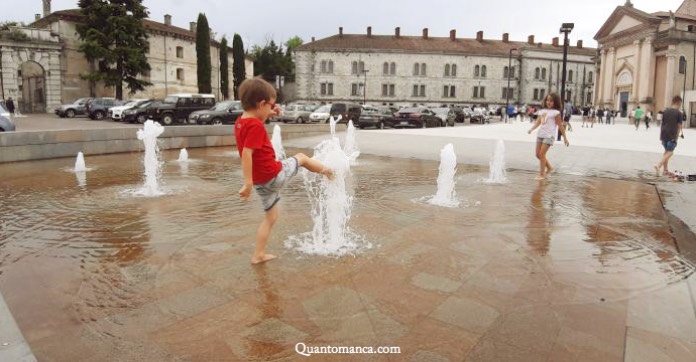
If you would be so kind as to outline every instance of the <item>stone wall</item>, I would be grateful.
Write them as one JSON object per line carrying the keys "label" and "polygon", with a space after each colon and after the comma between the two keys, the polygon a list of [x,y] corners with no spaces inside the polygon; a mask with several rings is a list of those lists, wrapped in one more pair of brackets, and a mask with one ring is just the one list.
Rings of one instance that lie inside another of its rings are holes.
{"label": "stone wall", "polygon": [[[93,155],[132,152],[140,152],[144,149],[142,143],[136,136],[137,128],[120,128],[118,129],[74,130],[24,132],[6,132],[0,133],[0,163],[68,157],[75,157],[79,151],[87,155]],[[232,125],[228,126],[187,126],[165,127],[165,131],[158,139],[158,145],[162,150],[184,148],[231,146],[236,145]],[[284,140],[289,139],[329,134],[329,125],[323,124],[312,124],[310,125],[295,125],[282,127],[282,136]],[[267,124],[266,129],[270,136],[272,132],[273,126]],[[345,130],[345,125],[338,125],[337,130]]]}

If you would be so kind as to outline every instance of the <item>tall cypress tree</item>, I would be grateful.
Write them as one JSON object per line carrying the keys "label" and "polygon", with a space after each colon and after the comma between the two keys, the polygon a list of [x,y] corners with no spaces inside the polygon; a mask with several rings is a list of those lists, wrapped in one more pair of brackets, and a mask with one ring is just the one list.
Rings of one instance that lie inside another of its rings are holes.
{"label": "tall cypress tree", "polygon": [[141,75],[151,71],[146,54],[149,48],[146,32],[142,20],[148,16],[147,8],[142,4],[142,0],[79,0],[78,4],[83,18],[82,22],[77,25],[77,32],[82,42],[79,47],[79,51],[83,53],[88,61],[96,65],[90,73],[81,74],[81,78],[94,82],[102,81],[106,86],[115,87],[116,91],[115,98],[123,99],[123,86],[125,82],[130,94],[143,90],[152,83],[137,78]]}
{"label": "tall cypress tree", "polygon": [[238,89],[241,84],[246,78],[245,61],[245,53],[242,39],[239,34],[235,34],[233,38],[233,73],[234,93],[235,99],[238,99]]}
{"label": "tall cypress tree", "polygon": [[228,48],[227,41],[226,37],[223,37],[220,43],[220,64],[221,88],[223,99],[229,99],[229,75],[228,52]]}
{"label": "tall cypress tree", "polygon": [[197,24],[196,35],[197,68],[198,88],[200,93],[212,93],[211,76],[212,68],[211,64],[210,43],[210,31],[207,19],[204,13],[199,13]]}

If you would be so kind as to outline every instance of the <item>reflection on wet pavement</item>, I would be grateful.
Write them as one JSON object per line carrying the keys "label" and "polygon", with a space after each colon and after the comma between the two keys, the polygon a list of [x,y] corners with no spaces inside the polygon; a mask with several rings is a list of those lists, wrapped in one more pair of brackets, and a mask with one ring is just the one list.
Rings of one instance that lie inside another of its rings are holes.
{"label": "reflection on wet pavement", "polygon": [[[307,197],[299,177],[284,190],[279,223],[275,226],[269,247],[280,259],[258,267],[249,266],[255,231],[263,213],[256,197],[244,204],[236,196],[241,179],[239,159],[231,155],[228,148],[190,149],[191,162],[185,172],[177,163],[165,163],[162,178],[171,194],[157,199],[133,198],[122,191],[138,187],[143,180],[140,154],[93,157],[85,180],[63,170],[73,161],[66,159],[0,165],[2,199],[0,203],[0,289],[30,346],[39,360],[95,361],[244,360],[300,359],[294,344],[357,346],[400,346],[401,356],[370,355],[371,360],[566,360],[570,359],[619,360],[651,348],[677,344],[684,348],[666,354],[675,358],[696,356],[696,321],[690,289],[694,291],[693,265],[678,255],[661,203],[654,187],[636,182],[557,175],[538,183],[530,173],[510,172],[508,185],[489,185],[478,182],[489,170],[460,164],[456,189],[464,207],[444,208],[410,201],[435,193],[438,162],[362,156],[348,183],[356,198],[351,227],[375,246],[359,255],[337,259],[302,255],[281,246],[286,238],[311,230]],[[366,360],[365,355],[341,355],[339,360]],[[177,152],[164,152],[165,159],[176,159]]]}

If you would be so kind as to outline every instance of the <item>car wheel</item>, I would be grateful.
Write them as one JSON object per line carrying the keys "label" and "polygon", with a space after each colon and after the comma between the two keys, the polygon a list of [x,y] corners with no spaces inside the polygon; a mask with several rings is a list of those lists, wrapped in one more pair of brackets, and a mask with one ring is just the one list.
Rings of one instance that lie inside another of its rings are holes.
{"label": "car wheel", "polygon": [[222,120],[219,118],[214,118],[211,123],[214,125],[222,125]]}
{"label": "car wheel", "polygon": [[66,111],[66,116],[69,118],[74,118],[75,116],[75,111],[71,109],[70,109]]}
{"label": "car wheel", "polygon": [[141,124],[144,124],[145,123],[147,119],[146,119],[145,115],[138,115],[137,118],[137,122]]}
{"label": "car wheel", "polygon": [[380,122],[379,125],[379,129],[385,129],[385,127],[384,122]]}
{"label": "car wheel", "polygon": [[302,117],[298,117],[296,120],[296,123],[304,123],[304,121]]}
{"label": "car wheel", "polygon": [[174,120],[174,118],[172,114],[166,114],[162,116],[162,123],[165,125],[169,125],[173,124]]}
{"label": "car wheel", "polygon": [[96,111],[95,113],[94,111],[94,119],[99,120],[100,120],[104,119],[105,115],[104,112],[100,111]]}

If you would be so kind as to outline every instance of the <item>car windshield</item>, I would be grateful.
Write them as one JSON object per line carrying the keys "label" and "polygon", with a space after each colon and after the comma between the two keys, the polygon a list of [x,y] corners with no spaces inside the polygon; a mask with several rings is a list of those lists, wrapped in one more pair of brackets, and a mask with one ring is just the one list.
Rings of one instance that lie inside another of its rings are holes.
{"label": "car windshield", "polygon": [[236,103],[238,103],[234,101],[224,101],[216,104],[211,110],[216,111],[224,111],[226,110]]}
{"label": "car windshield", "polygon": [[178,97],[170,96],[169,96],[164,99],[163,103],[172,104],[176,104],[178,100]]}
{"label": "car windshield", "polygon": [[413,108],[405,108],[399,111],[398,113],[421,113],[423,109],[421,108],[415,107],[411,107]]}
{"label": "car windshield", "polygon": [[437,114],[448,114],[449,110],[448,108],[433,108],[432,111]]}
{"label": "car windshield", "polygon": [[81,98],[77,100],[72,104],[85,104],[88,100],[90,98]]}
{"label": "car windshield", "polygon": [[131,100],[133,101],[129,101],[123,105],[126,106],[133,107],[137,105],[142,101],[139,100]]}
{"label": "car windshield", "polygon": [[331,106],[329,105],[323,105],[316,109],[314,112],[319,113],[329,113],[330,111]]}
{"label": "car windshield", "polygon": [[138,108],[145,108],[149,106],[151,103],[152,105],[152,101],[147,101],[143,103],[138,106]]}

